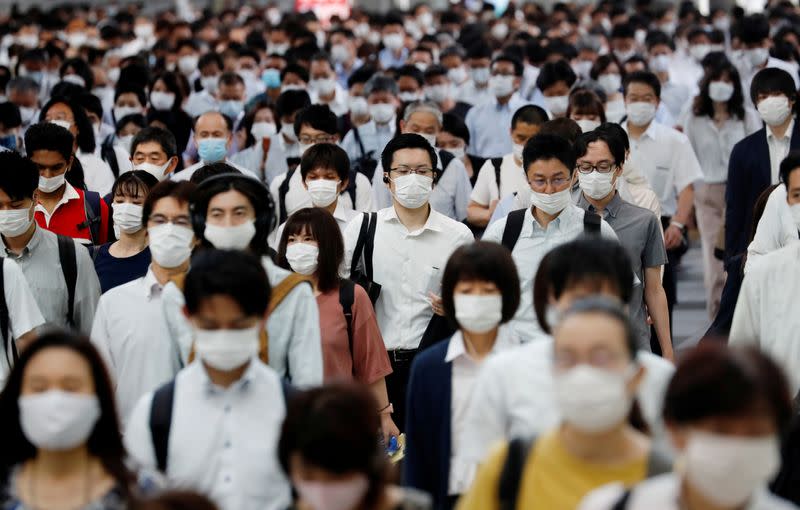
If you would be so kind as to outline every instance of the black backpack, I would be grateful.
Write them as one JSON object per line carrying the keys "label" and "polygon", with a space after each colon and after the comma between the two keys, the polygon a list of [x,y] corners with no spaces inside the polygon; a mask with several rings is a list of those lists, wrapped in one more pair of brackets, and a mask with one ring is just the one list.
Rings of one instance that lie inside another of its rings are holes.
{"label": "black backpack", "polygon": [[101,143],[101,159],[107,163],[112,171],[115,181],[119,176],[120,170],[113,144],[114,139],[114,135],[110,135]]}
{"label": "black backpack", "polygon": [[350,280],[362,286],[367,293],[374,306],[377,301],[381,291],[381,285],[373,281],[373,259],[374,243],[377,224],[377,212],[363,213],[363,217],[359,235],[354,250],[351,262],[350,275]]}
{"label": "black backpack", "polygon": [[[521,233],[525,215],[527,209],[519,209],[509,213],[503,233],[501,244],[506,247],[509,251],[513,251]],[[599,215],[590,211],[585,211],[583,223],[584,223],[584,235],[593,236],[599,236],[601,231],[601,219]]]}
{"label": "black backpack", "polygon": [[355,140],[359,148],[360,154],[351,164],[352,168],[357,172],[364,174],[371,182],[373,178],[378,162],[374,155],[374,151],[366,151],[360,136],[359,129],[355,126],[352,130],[354,135]]}

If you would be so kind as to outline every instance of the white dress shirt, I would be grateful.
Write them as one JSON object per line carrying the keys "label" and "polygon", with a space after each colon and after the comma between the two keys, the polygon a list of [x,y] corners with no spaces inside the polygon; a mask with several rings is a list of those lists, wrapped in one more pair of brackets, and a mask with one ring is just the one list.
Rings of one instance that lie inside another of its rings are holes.
{"label": "white dress shirt", "polygon": [[[339,204],[346,209],[368,212],[373,211],[373,200],[372,187],[368,178],[359,171],[356,176],[356,204],[353,204],[349,193],[345,191],[339,195]],[[289,188],[285,197],[286,214],[290,215],[300,209],[313,207],[311,196],[303,185],[302,177],[299,167],[292,173],[289,183]],[[270,185],[270,191],[277,207],[280,196],[279,189],[285,180],[288,173],[284,172],[273,179]]]}
{"label": "white dress shirt", "polygon": [[[235,510],[253,509],[282,510],[288,507],[291,501],[290,485],[282,471],[277,456],[277,445],[286,409],[280,378],[273,370],[254,359],[240,379],[225,389],[211,382],[203,364],[198,360],[176,375],[173,411],[168,443],[166,476],[172,486],[201,492],[211,497],[220,508]],[[156,461],[149,424],[152,393],[147,393],[136,405],[125,431],[125,445],[132,459],[143,469],[156,469]]]}
{"label": "white dress shirt", "polygon": [[779,182],[780,164],[790,151],[791,138],[796,120],[793,117],[782,138],[777,138],[768,125],[766,131],[771,167],[771,183],[776,184]]}
{"label": "white dress shirt", "polygon": [[110,290],[101,296],[96,313],[91,335],[91,339],[105,360],[114,385],[118,411],[124,423],[138,401],[146,393],[152,391],[173,378],[181,367],[180,351],[167,333],[162,307],[161,296],[162,288],[150,268],[145,276]]}
{"label": "white dress shirt", "polygon": [[[450,256],[459,246],[472,242],[475,238],[466,226],[431,209],[426,225],[411,233],[400,221],[393,206],[378,211],[373,258],[373,280],[382,286],[381,294],[375,306],[376,315],[387,350],[417,349],[433,314],[428,296],[430,292],[441,296],[441,280],[446,263]],[[350,223],[344,233],[345,249],[345,263],[350,265],[364,216],[356,216]]]}
{"label": "white dress shirt", "polygon": [[[473,386],[473,394],[467,413],[463,439],[463,454],[472,461],[479,462],[483,460],[491,447],[499,441],[517,437],[527,437],[533,434],[541,434],[556,427],[561,422],[552,379],[553,338],[543,334],[539,340],[499,353],[485,362]],[[667,361],[646,351],[638,351],[637,360],[645,369],[644,377],[637,391],[637,401],[644,417],[656,437],[663,437],[664,432],[661,416],[662,403],[666,388],[674,372],[674,366]]]}
{"label": "white dress shirt", "polygon": [[335,93],[333,99],[330,103],[323,103],[316,92],[311,92],[311,104],[323,104],[329,107],[332,113],[339,117],[349,112],[348,99],[348,92],[337,83],[335,87]]}
{"label": "white dress shirt", "polygon": [[787,193],[785,184],[780,184],[770,195],[758,224],[753,240],[748,247],[744,272],[747,273],[760,257],[777,250],[799,240],[798,227],[794,220],[790,207],[787,202]]}
{"label": "white dress shirt", "polygon": [[[102,197],[110,193],[115,181],[115,178],[109,165],[95,154],[89,154],[78,150],[76,155],[83,169],[84,175],[84,181],[88,190],[96,192]],[[120,167],[120,172],[122,172],[124,167]]]}
{"label": "white dress shirt", "polygon": [[[179,172],[170,174],[170,179],[174,181],[189,181],[195,172],[208,164],[202,160],[186,168]],[[226,158],[223,162],[240,171],[243,175],[258,179],[258,175],[249,169],[239,165]]]}
{"label": "white dress shirt", "polygon": [[3,291],[8,312],[9,325],[6,337],[10,340],[4,353],[0,352],[0,387],[3,386],[10,370],[9,361],[13,359],[13,351],[11,339],[15,340],[45,323],[30,287],[20,267],[11,259],[5,260],[0,258],[3,274]]}
{"label": "white dress shirt", "polygon": [[[537,337],[541,330],[535,317],[533,305],[533,282],[541,260],[552,249],[577,238],[584,233],[584,210],[574,205],[569,205],[548,226],[546,230],[534,219],[531,208],[527,208],[520,235],[512,253],[519,274],[521,294],[520,305],[514,318],[510,324],[522,341],[530,341]],[[507,220],[507,216],[491,224],[484,233],[483,240],[501,243]],[[617,240],[617,236],[606,220],[601,220],[601,236]]]}
{"label": "white dress shirt", "polygon": [[[703,178],[702,170],[689,140],[684,134],[656,122],[652,122],[638,140],[630,137],[630,161],[644,174],[653,190],[659,196],[663,215],[671,217],[677,212],[677,197],[686,187]],[[627,122],[623,127],[627,130]]]}
{"label": "white dress shirt", "polygon": [[744,119],[730,117],[719,128],[711,117],[690,115],[683,125],[683,131],[690,141],[698,160],[704,176],[704,182],[710,184],[723,183],[727,182],[730,155],[734,145],[747,136],[761,129],[761,123],[756,113],[748,108]]}
{"label": "white dress shirt", "polygon": [[797,262],[800,256],[800,243],[793,243],[788,246],[763,256],[752,265],[743,281],[732,322],[729,339],[730,345],[755,345],[770,356],[784,368],[791,384],[791,395],[797,394],[800,387],[800,344],[797,340],[797,332],[800,327],[800,314],[798,314],[797,297],[800,293],[800,266]]}
{"label": "white dress shirt", "polygon": [[[360,213],[351,209],[346,208],[341,205],[341,201],[337,201],[337,205],[334,211],[333,216],[336,221],[342,235],[350,221],[356,216],[360,215]],[[284,221],[269,237],[269,245],[277,251],[283,232],[285,225]],[[343,264],[343,268],[345,266],[350,267],[346,264]]]}
{"label": "white dress shirt", "polygon": [[529,185],[527,177],[521,165],[515,161],[513,154],[508,154],[502,158],[502,162],[500,166],[500,186],[498,190],[494,165],[488,159],[480,169],[470,199],[480,205],[489,206],[493,200],[500,200],[515,193],[528,195]]}

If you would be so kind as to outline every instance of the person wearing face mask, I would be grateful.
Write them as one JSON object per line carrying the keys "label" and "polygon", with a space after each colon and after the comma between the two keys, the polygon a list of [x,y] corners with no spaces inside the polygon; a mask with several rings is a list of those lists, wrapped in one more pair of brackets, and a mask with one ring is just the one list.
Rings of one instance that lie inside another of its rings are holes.
{"label": "person wearing face mask", "polygon": [[5,418],[0,428],[9,442],[0,461],[0,470],[5,477],[0,485],[0,504],[9,508],[124,508],[152,490],[155,482],[151,477],[131,471],[127,465],[111,382],[107,376],[103,360],[87,338],[64,332],[54,332],[43,336],[22,352],[0,397],[0,407]]}
{"label": "person wearing face mask", "polygon": [[[429,200],[431,207],[438,212],[457,221],[463,221],[467,216],[468,197],[472,191],[468,176],[462,162],[449,152],[438,150],[436,166],[444,169],[438,180]],[[435,147],[437,136],[442,126],[442,113],[433,102],[415,102],[406,106],[399,124],[401,133],[415,133],[425,138],[431,146]],[[381,185],[381,177],[383,173],[383,166],[379,164],[372,182],[374,199],[377,208],[381,209],[390,206],[392,202],[392,195],[386,187]]]}
{"label": "person wearing face mask", "polygon": [[19,134],[21,127],[21,119],[18,107],[10,102],[0,103],[0,150],[23,150],[22,138]]}
{"label": "person wearing face mask", "polygon": [[[495,447],[478,469],[474,484],[457,506],[458,510],[513,508],[539,509],[575,508],[588,492],[609,483],[635,484],[647,478],[669,472],[672,466],[669,458],[653,446],[636,397],[647,370],[637,357],[636,342],[626,311],[616,300],[601,296],[592,296],[574,302],[564,313],[554,331],[551,373],[554,399],[561,416],[560,425],[537,437],[527,434]],[[501,480],[514,480],[506,486],[500,485],[501,473],[507,474]]]}
{"label": "person wearing face mask", "polygon": [[32,124],[36,122],[38,118],[39,96],[41,87],[38,83],[30,78],[24,77],[17,77],[9,80],[5,90],[6,95],[8,101],[16,105],[19,109],[22,125],[22,131],[21,135],[24,136],[24,131]]}
{"label": "person wearing face mask", "polygon": [[[440,282],[441,272],[449,255],[460,245],[472,242],[473,236],[466,226],[432,209],[429,201],[436,181],[441,172],[437,165],[436,151],[420,134],[405,133],[397,136],[388,143],[381,156],[385,187],[389,188],[393,201],[392,206],[373,213],[354,218],[344,232],[345,248],[345,261],[352,269],[361,266],[372,269],[368,277],[383,287],[375,304],[376,314],[392,364],[393,373],[386,378],[390,401],[394,405],[394,423],[404,423],[406,387],[411,363],[418,352],[425,332],[436,313],[441,316]],[[355,253],[364,222],[376,225],[370,229],[374,234],[374,248],[371,262],[360,263],[363,253]]]}
{"label": "person wearing face mask", "polygon": [[443,115],[442,129],[438,133],[435,146],[450,153],[463,163],[471,185],[474,189],[479,173],[478,170],[484,165],[485,159],[466,154],[470,141],[470,133],[462,119],[453,114],[448,113]]}
{"label": "person wearing face mask", "polygon": [[353,73],[363,66],[364,61],[356,55],[356,50],[355,37],[352,31],[346,28],[334,28],[329,33],[330,56],[333,61],[337,81],[340,87],[347,88],[349,79]]}
{"label": "person wearing face mask", "polygon": [[523,166],[522,155],[525,143],[538,133],[541,125],[547,121],[549,115],[541,108],[534,105],[527,105],[518,109],[511,118],[510,127],[510,133],[513,144],[513,151],[502,158],[493,158],[487,161],[481,166],[471,195],[468,207],[468,217],[470,224],[480,227],[487,226],[491,217],[500,201],[513,194],[527,194],[529,187]]}
{"label": "person wearing face mask", "polygon": [[491,78],[492,49],[486,44],[481,42],[477,42],[467,49],[467,63],[468,81],[462,84],[459,94],[460,99],[465,102],[474,106],[491,102],[495,99],[492,91],[489,87],[489,82]]}
{"label": "person wearing face mask", "polygon": [[727,180],[731,152],[735,144],[760,129],[761,123],[756,113],[745,106],[738,72],[732,64],[724,64],[708,71],[700,84],[700,94],[695,97],[691,113],[683,123],[683,133],[689,138],[703,172],[703,181],[695,184],[695,205],[698,228],[701,234],[703,257],[704,280],[708,315],[712,320],[717,314],[725,279],[724,265],[714,255],[717,239],[724,225],[725,205],[725,184]]}
{"label": "person wearing face mask", "polygon": [[[277,448],[280,428],[286,413],[286,394],[289,390],[278,373],[259,359],[259,354],[267,349],[266,340],[259,336],[265,325],[271,291],[270,282],[259,260],[253,255],[242,252],[207,249],[195,255],[184,282],[185,314],[192,327],[195,359],[171,381],[141,398],[130,415],[124,436],[126,448],[132,459],[145,469],[158,469],[171,482],[189,486],[207,495],[221,508],[262,508],[266,510],[286,509],[291,501],[291,488],[278,463]],[[227,433],[220,433],[220,427],[200,425],[222,423]]]}
{"label": "person wearing face mask", "polygon": [[151,259],[150,249],[147,245],[147,232],[142,223],[142,213],[143,205],[150,191],[159,181],[150,173],[138,169],[123,174],[118,178],[111,192],[114,226],[117,241],[98,246],[94,255],[94,265],[103,293],[113,288],[144,276],[147,272]]}
{"label": "person wearing face mask", "polygon": [[445,68],[448,77],[453,86],[455,93],[461,96],[462,87],[466,85],[469,80],[469,73],[465,64],[466,54],[463,48],[454,45],[443,49],[440,55],[440,63]]}
{"label": "person wearing face mask", "polygon": [[550,118],[557,118],[565,116],[569,103],[569,96],[570,90],[576,81],[577,77],[572,69],[564,59],[559,61],[546,63],[541,69],[536,81],[537,92],[539,96],[541,103],[537,103],[541,106],[548,112]]}
{"label": "person wearing face mask", "polygon": [[178,164],[177,144],[171,132],[157,127],[146,127],[135,135],[131,143],[131,151],[130,164],[134,170],[146,171],[160,182],[173,177]]}
{"label": "person wearing face mask", "polygon": [[409,103],[422,100],[426,96],[423,90],[424,84],[424,71],[413,65],[407,64],[397,69],[394,76],[398,87],[398,99],[403,103]]}
{"label": "person wearing face mask", "polygon": [[[775,68],[785,71],[792,77],[795,91],[800,87],[800,79],[796,62],[792,63],[770,56],[770,49],[772,42],[770,35],[770,25],[767,17],[762,14],[753,14],[742,19],[737,32],[737,36],[743,47],[742,51],[735,56],[733,60],[738,68],[742,81],[742,90],[751,90],[751,84],[756,74],[765,69]],[[753,100],[752,106],[757,106],[757,101]]]}
{"label": "person wearing face mask", "polygon": [[558,136],[538,134],[527,141],[523,151],[523,168],[529,184],[529,200],[528,205],[489,225],[482,239],[503,244],[511,251],[519,271],[521,287],[521,305],[511,325],[522,341],[531,341],[540,333],[533,313],[531,288],[538,265],[544,255],[553,248],[586,233],[598,234],[604,237],[617,238],[612,228],[595,214],[589,213],[571,203],[570,187],[574,176],[576,155],[570,142]]}
{"label": "person wearing face mask", "polygon": [[646,43],[649,69],[658,77],[662,87],[661,98],[663,103],[667,108],[671,116],[676,119],[680,117],[684,107],[692,94],[692,89],[685,84],[679,83],[672,79],[671,68],[675,66],[676,60],[673,56],[675,49],[673,40],[666,34],[662,32],[651,32],[646,39]]}
{"label": "person wearing face mask", "polygon": [[94,155],[99,158],[108,165],[115,177],[121,173],[130,169],[129,164],[129,153],[121,147],[114,143],[115,135],[115,127],[103,121],[104,117],[104,110],[99,98],[92,94],[85,93],[79,96],[78,100],[91,123],[96,143]]}
{"label": "person wearing face mask", "polygon": [[583,133],[591,132],[602,124],[606,122],[606,117],[602,101],[595,92],[587,89],[576,89],[569,95],[569,102],[565,117],[574,120],[578,125]]}
{"label": "person wearing face mask", "polygon": [[143,395],[173,378],[181,367],[181,359],[176,344],[169,341],[154,342],[153,339],[167,339],[167,327],[162,310],[162,288],[174,278],[186,273],[189,267],[189,259],[195,240],[189,216],[189,199],[195,187],[193,183],[165,181],[154,187],[141,206],[139,227],[146,230],[152,259],[144,275],[112,289],[101,296],[94,319],[91,336],[93,342],[105,360],[115,385],[114,389],[121,419],[125,423],[137,402]]}
{"label": "person wearing face mask", "polygon": [[310,97],[308,93],[304,90],[290,90],[281,93],[276,103],[276,108],[278,117],[279,133],[278,142],[285,155],[288,169],[296,168],[299,163],[301,154],[297,136],[294,130],[294,123],[297,113],[311,104]]}
{"label": "person wearing face mask", "polygon": [[67,179],[67,174],[72,171],[75,160],[73,153],[73,137],[68,131],[52,123],[42,123],[31,126],[26,133],[26,146],[29,157],[38,166],[40,175],[35,213],[35,218],[40,227],[45,228],[57,234],[68,236],[88,246],[96,246],[106,243],[109,237],[110,217],[108,206],[97,193],[73,186]]}
{"label": "person wearing face mask", "polygon": [[199,80],[202,90],[192,92],[187,100],[185,108],[186,112],[193,118],[212,110],[218,107],[216,95],[218,91],[220,78],[224,65],[222,59],[218,53],[210,52],[203,55],[198,62],[198,67],[200,74]]}
{"label": "person wearing face mask", "polygon": [[366,388],[353,385],[334,384],[302,393],[291,400],[282,429],[278,449],[279,459],[299,498],[291,510],[431,510],[430,497],[412,489],[396,487],[389,484],[391,470],[385,451],[375,442],[375,432],[380,424],[377,414],[373,411],[377,402]]}
{"label": "person wearing face mask", "polygon": [[140,114],[132,114],[123,117],[117,122],[115,136],[111,140],[114,146],[123,150],[129,155],[132,148],[132,143],[134,138],[137,133],[146,127],[146,120],[144,116]]}
{"label": "person wearing face mask", "polygon": [[249,169],[258,176],[262,182],[268,186],[275,177],[288,171],[287,161],[279,140],[277,111],[274,105],[264,100],[255,103],[248,107],[247,112],[239,125],[237,136],[241,150],[231,157],[231,162]]}
{"label": "person wearing face mask", "polygon": [[198,69],[200,48],[197,42],[192,39],[183,39],[178,41],[174,50],[177,56],[177,70],[187,78],[191,82],[198,74]]}
{"label": "person wearing face mask", "polygon": [[[289,170],[286,174],[276,176],[269,187],[278,209],[278,219],[281,224],[297,210],[313,205],[313,197],[305,186],[304,177],[302,173],[303,158],[308,150],[316,144],[335,144],[339,139],[336,115],[325,105],[314,105],[306,107],[295,115],[294,128],[300,145],[301,155],[301,167]],[[356,172],[352,177],[353,189],[343,188],[339,199],[343,208],[358,211],[372,211],[373,205],[372,188],[368,179],[361,173]],[[347,174],[350,182],[349,168]]]}
{"label": "person wearing face mask", "polygon": [[621,244],[628,250],[636,279],[630,308],[631,323],[640,349],[649,349],[651,337],[648,315],[651,319],[658,343],[665,359],[674,360],[666,297],[661,281],[662,269],[667,261],[659,218],[650,211],[624,201],[617,190],[617,183],[622,177],[625,154],[624,144],[615,131],[600,129],[582,134],[575,143],[577,174],[580,191],[576,204],[585,210],[602,215],[618,236]]}
{"label": "person wearing face mask", "polygon": [[729,348],[721,344],[702,345],[690,352],[679,364],[665,394],[664,415],[672,443],[683,459],[681,467],[628,488],[616,483],[598,489],[590,493],[579,506],[578,510],[611,510],[623,500],[625,509],[638,510],[657,508],[666,510],[715,508],[720,509],[794,510],[796,506],[771,492],[766,488],[781,467],[780,436],[788,427],[792,414],[790,396],[785,377],[773,360],[752,348]]}
{"label": "person wearing face mask", "polygon": [[606,95],[605,110],[605,114],[609,122],[619,122],[625,117],[625,110],[624,97],[621,91],[622,87],[622,72],[621,67],[616,61],[612,55],[602,55],[596,60],[590,72],[590,78],[598,83],[600,87]]}
{"label": "person wearing face mask", "polygon": [[409,51],[405,44],[406,32],[404,27],[404,23],[401,17],[391,14],[386,17],[381,31],[383,48],[378,54],[378,60],[382,69],[386,70],[404,65],[408,59]]}
{"label": "person wearing face mask", "polygon": [[[673,307],[677,299],[676,267],[685,249],[686,224],[691,220],[694,197],[694,183],[704,177],[691,143],[685,135],[653,120],[660,102],[660,82],[654,74],[644,71],[628,74],[624,82],[627,120],[624,126],[629,136],[631,149],[630,160],[638,170],[642,172],[659,198],[662,210],[661,222],[664,229],[665,244],[669,260],[664,272],[664,285],[669,305],[671,324]],[[658,344],[654,343],[653,348],[657,348]]]}
{"label": "person wearing face mask", "polygon": [[232,120],[234,126],[239,125],[241,119],[244,115],[244,101],[246,96],[245,81],[238,73],[226,72],[220,76],[216,93],[217,105],[216,110]]}
{"label": "person wearing face mask", "polygon": [[182,109],[188,90],[183,87],[185,78],[176,72],[170,71],[161,74],[149,83],[150,97],[150,102],[147,112],[148,123],[158,122],[175,135],[178,146],[179,153],[184,154],[184,161],[194,161],[193,156],[188,149],[190,138],[192,134],[193,119]]}
{"label": "person wearing face mask", "polygon": [[112,116],[115,122],[119,122],[123,118],[129,115],[139,114],[143,116],[146,112],[145,106],[147,102],[146,96],[144,90],[132,84],[119,83],[115,90],[115,98],[114,105],[112,109]]}
{"label": "person wearing face mask", "polygon": [[315,104],[323,104],[328,106],[337,117],[345,114],[349,111],[347,100],[348,96],[346,91],[337,83],[336,76],[333,63],[328,55],[324,53],[317,53],[311,60],[309,72],[310,80],[308,85],[312,95],[312,102]]}
{"label": "person wearing face mask", "polygon": [[458,100],[458,90],[450,78],[446,69],[439,65],[433,65],[426,70],[424,74],[425,86],[425,95],[428,100],[434,102],[443,113],[450,113],[456,115],[463,121],[467,113],[472,106],[468,103]]}
{"label": "person wearing face mask", "polygon": [[619,23],[611,30],[610,41],[612,52],[618,63],[623,64],[637,54],[637,44],[635,36],[635,29],[633,25],[629,23]]}
{"label": "person wearing face mask", "polygon": [[233,119],[219,112],[213,111],[199,116],[195,121],[193,133],[200,161],[176,173],[172,173],[170,178],[174,180],[183,181],[189,180],[196,171],[206,165],[217,163],[225,163],[235,168],[244,174],[256,178],[254,171],[235,164],[227,158],[232,142]]}
{"label": "person wearing face mask", "polygon": [[487,158],[502,157],[512,151],[512,144],[510,138],[497,127],[510,125],[511,118],[516,110],[528,104],[515,93],[519,88],[523,72],[523,67],[521,63],[515,56],[507,55],[500,55],[493,60],[491,68],[492,76],[489,81],[489,86],[495,97],[492,101],[479,105],[474,106],[467,114],[465,122],[473,138],[473,142],[470,149],[474,155]]}
{"label": "person wearing face mask", "polygon": [[277,262],[281,267],[307,277],[312,285],[319,309],[325,383],[351,381],[356,381],[369,387],[378,403],[377,411],[381,418],[381,432],[385,444],[389,444],[392,437],[397,437],[401,434],[391,417],[391,407],[386,388],[385,378],[392,370],[369,296],[361,286],[340,277],[340,269],[343,265],[344,249],[343,240],[336,221],[326,210],[319,208],[305,208],[293,214],[286,223],[277,250]]}
{"label": "person wearing face mask", "polygon": [[504,324],[513,317],[519,302],[519,283],[515,263],[504,248],[494,243],[478,242],[457,249],[448,260],[442,282],[442,300],[447,318],[460,328],[451,338],[437,343],[415,359],[409,384],[406,426],[406,447],[403,468],[405,485],[430,493],[437,509],[452,508],[456,499],[466,491],[472,480],[474,465],[462,459],[463,418],[470,401],[473,387],[481,366],[487,358],[516,345],[515,337]]}

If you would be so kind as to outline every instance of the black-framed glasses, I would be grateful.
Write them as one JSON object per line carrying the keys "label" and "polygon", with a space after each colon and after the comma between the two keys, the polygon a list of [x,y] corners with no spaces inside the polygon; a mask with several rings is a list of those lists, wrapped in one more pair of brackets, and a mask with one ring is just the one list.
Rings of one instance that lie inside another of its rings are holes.
{"label": "black-framed glasses", "polygon": [[579,172],[584,174],[588,174],[594,171],[601,173],[608,173],[614,170],[617,166],[616,164],[610,161],[601,161],[593,165],[593,164],[586,162],[577,163],[576,168]]}
{"label": "black-framed glasses", "polygon": [[413,173],[414,174],[430,177],[433,175],[433,170],[430,166],[426,166],[410,167],[405,165],[401,165],[390,169],[390,171],[401,177],[409,175]]}

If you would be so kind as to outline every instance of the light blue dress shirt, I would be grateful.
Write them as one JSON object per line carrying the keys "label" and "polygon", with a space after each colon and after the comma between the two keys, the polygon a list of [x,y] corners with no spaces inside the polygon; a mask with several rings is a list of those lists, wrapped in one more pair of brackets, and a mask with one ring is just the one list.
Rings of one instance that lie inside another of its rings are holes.
{"label": "light blue dress shirt", "polygon": [[475,106],[468,111],[465,122],[471,136],[471,142],[469,148],[470,154],[484,158],[502,157],[512,152],[513,146],[509,131],[511,127],[511,119],[516,110],[531,103],[514,95],[506,105],[500,105],[496,99],[484,104]]}
{"label": "light blue dress shirt", "polygon": [[[386,145],[395,135],[395,123],[393,119],[388,124],[382,125],[377,125],[373,120],[357,128],[366,153],[372,152],[372,156],[376,161],[380,161],[380,157],[383,150]],[[352,130],[349,130],[343,140],[341,145],[352,162],[361,157],[361,152]]]}

